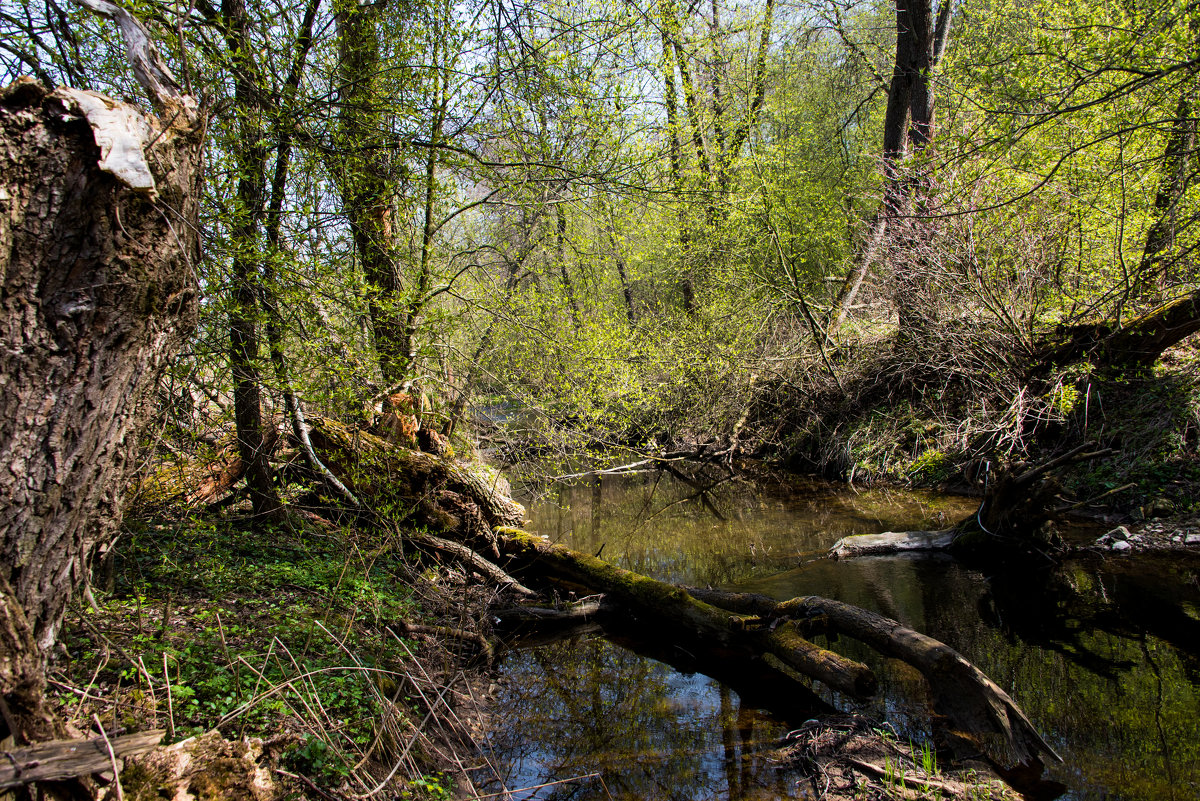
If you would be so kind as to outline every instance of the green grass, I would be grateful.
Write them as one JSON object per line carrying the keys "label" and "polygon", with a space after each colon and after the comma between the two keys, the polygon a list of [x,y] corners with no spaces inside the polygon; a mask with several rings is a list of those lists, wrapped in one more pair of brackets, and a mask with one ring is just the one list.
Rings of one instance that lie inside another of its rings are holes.
{"label": "green grass", "polygon": [[[120,545],[108,589],[96,591],[99,609],[77,607],[67,619],[51,678],[63,712],[85,729],[96,714],[110,731],[164,728],[175,741],[219,727],[225,736],[282,737],[288,744],[281,763],[332,784],[344,779],[368,752],[377,753],[418,717],[402,689],[417,646],[386,631],[387,622],[421,615],[412,597],[413,572],[391,543],[332,528],[249,530],[235,523],[190,519],[169,524],[134,524]],[[440,797],[438,780],[423,776],[412,797]]]}

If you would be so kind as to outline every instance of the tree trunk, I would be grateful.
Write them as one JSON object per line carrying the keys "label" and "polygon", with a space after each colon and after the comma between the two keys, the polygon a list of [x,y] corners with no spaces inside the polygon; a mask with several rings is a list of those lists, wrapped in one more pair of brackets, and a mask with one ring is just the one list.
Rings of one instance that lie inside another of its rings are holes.
{"label": "tree trunk", "polygon": [[[196,321],[197,201],[201,159],[200,139],[191,114],[180,114],[166,131],[128,105],[93,94],[64,89],[50,93],[32,81],[20,81],[0,93],[0,268],[0,338],[0,464],[0,612],[0,690],[7,713],[0,729],[20,740],[44,739],[54,728],[41,703],[45,654],[54,641],[70,596],[85,579],[92,549],[120,524],[122,494],[132,468],[131,451],[148,411],[141,402]],[[97,147],[100,126],[118,124],[118,142]]]}
{"label": "tree trunk", "polygon": [[1157,217],[1148,229],[1142,258],[1138,274],[1138,285],[1140,294],[1159,297],[1169,281],[1180,221],[1180,206],[1193,178],[1193,170],[1197,133],[1196,102],[1198,93],[1196,85],[1186,87],[1178,102],[1175,121],[1164,153],[1160,183],[1155,199],[1154,207]]}
{"label": "tree trunk", "polygon": [[[899,164],[912,152],[919,152],[931,143],[935,132],[935,96],[932,80],[948,40],[950,20],[950,3],[942,2],[935,17],[932,0],[902,0],[896,4],[895,58],[884,122],[882,157],[885,180],[883,199],[855,261],[846,277],[830,315],[836,327],[843,322],[863,281],[885,245],[884,238],[889,234],[897,239],[895,245],[902,251],[918,248],[927,237],[913,228],[922,222],[916,215],[921,205],[920,195],[928,189],[928,183],[904,175]],[[900,337],[905,339],[922,321],[922,315],[912,304],[913,299],[927,294],[919,254],[913,253],[909,265],[899,268],[895,297],[900,320]],[[906,216],[910,217],[903,226],[893,224]]]}
{"label": "tree trunk", "polygon": [[379,85],[383,74],[378,27],[380,15],[386,12],[388,3],[368,4],[341,3],[337,16],[339,86],[339,128],[341,152],[330,157],[331,168],[366,282],[371,328],[384,386],[396,385],[403,379],[408,359],[405,337],[404,290],[393,228],[393,208],[400,181],[392,177],[406,168],[396,163],[395,144],[386,136],[387,124]]}
{"label": "tree trunk", "polygon": [[1147,372],[1167,349],[1200,331],[1200,289],[1176,299],[1120,325],[1108,321],[1074,326],[1060,331],[1040,345],[1032,361],[1035,372],[1088,360],[1099,373]]}
{"label": "tree trunk", "polygon": [[260,284],[264,279],[259,235],[266,208],[266,161],[269,150],[264,122],[265,111],[261,76],[254,59],[248,33],[247,7],[244,0],[226,0],[222,7],[226,20],[226,39],[234,81],[238,126],[238,147],[233,155],[238,169],[234,223],[230,232],[233,244],[231,301],[229,314],[230,364],[238,445],[255,518],[275,517],[283,506],[272,482],[269,466],[270,454],[264,445],[275,438],[265,435],[263,420],[258,325]]}

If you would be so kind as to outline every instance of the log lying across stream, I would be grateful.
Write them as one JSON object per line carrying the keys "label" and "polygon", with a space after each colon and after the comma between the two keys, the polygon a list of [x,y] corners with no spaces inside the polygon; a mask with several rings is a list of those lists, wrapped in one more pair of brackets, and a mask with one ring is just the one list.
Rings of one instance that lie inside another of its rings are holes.
{"label": "log lying across stream", "polygon": [[[417,451],[319,419],[313,425],[312,441],[324,462],[353,492],[359,516],[410,520],[470,548],[476,556],[459,559],[467,570],[501,584],[603,597],[601,606],[567,614],[584,620],[601,609],[651,637],[659,645],[688,655],[691,664],[710,662],[725,673],[768,669],[777,676],[791,676],[795,695],[811,694],[806,680],[816,680],[847,697],[862,698],[874,694],[878,681],[869,668],[809,640],[819,634],[842,634],[859,640],[881,653],[910,664],[928,679],[938,712],[947,719],[949,732],[959,745],[968,744],[999,767],[1040,766],[1043,757],[1061,761],[1010,697],[981,671],[948,646],[878,614],[829,599],[809,596],[782,602],[759,596],[681,587],[643,576],[519,529],[524,510],[508,496],[506,482],[490,480],[471,466]],[[527,618],[553,618],[555,614],[533,611]],[[418,534],[413,541],[416,545],[429,536]],[[453,547],[439,549],[455,558]]]}
{"label": "log lying across stream", "polygon": [[936,711],[948,720],[950,733],[1002,766],[1039,764],[1043,756],[1062,761],[1011,698],[985,674],[949,646],[870,611],[826,598],[810,596],[780,602],[765,596],[674,586],[622,569],[604,561],[514,529],[499,530],[502,551],[516,564],[512,571],[531,580],[535,575],[564,587],[604,593],[604,605],[614,604],[645,627],[653,627],[660,637],[669,637],[683,648],[700,644],[710,649],[742,652],[748,657],[774,661],[845,694],[858,698],[874,693],[877,681],[869,668],[816,645],[804,637],[821,633],[842,634],[863,642],[883,654],[906,662],[926,676],[933,693]]}

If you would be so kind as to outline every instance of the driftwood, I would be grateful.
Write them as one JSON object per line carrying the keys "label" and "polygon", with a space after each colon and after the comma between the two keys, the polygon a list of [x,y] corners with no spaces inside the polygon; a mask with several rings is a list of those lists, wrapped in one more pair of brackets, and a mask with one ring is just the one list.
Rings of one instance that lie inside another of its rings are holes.
{"label": "driftwood", "polygon": [[165,733],[162,729],[108,738],[54,740],[0,753],[0,790],[42,781],[59,781],[111,770],[114,759],[147,752],[158,745]]}
{"label": "driftwood", "polygon": [[857,639],[883,654],[899,659],[919,670],[927,679],[934,697],[935,710],[950,720],[952,733],[968,741],[1003,767],[1032,764],[1044,755],[1061,763],[1061,757],[1046,743],[1014,701],[979,669],[947,645],[876,613],[833,600],[814,596],[793,598],[782,602],[761,595],[692,588],[690,592],[697,598],[741,614],[753,615],[770,622],[793,619],[822,621],[830,631]]}
{"label": "driftwood", "polygon": [[836,559],[881,554],[893,554],[902,552],[947,550],[953,543],[958,532],[955,528],[935,531],[886,532],[872,535],[857,535],[841,538],[830,548],[829,555]]}
{"label": "driftwood", "polygon": [[1082,444],[1051,459],[1035,465],[1018,462],[998,469],[994,479],[987,481],[983,498],[977,511],[950,528],[936,531],[909,531],[845,537],[835,543],[828,552],[833,559],[914,551],[944,550],[959,556],[970,557],[1048,556],[1061,550],[1062,544],[1054,528],[1055,517],[1082,504],[1061,504],[1061,487],[1051,474],[1058,468],[1108,454],[1108,449],[1096,449],[1095,442]]}

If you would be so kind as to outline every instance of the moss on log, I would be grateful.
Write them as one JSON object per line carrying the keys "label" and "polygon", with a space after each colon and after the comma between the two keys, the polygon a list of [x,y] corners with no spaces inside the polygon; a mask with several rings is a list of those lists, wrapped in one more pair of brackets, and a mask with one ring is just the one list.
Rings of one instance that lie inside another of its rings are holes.
{"label": "moss on log", "polygon": [[844,694],[860,698],[873,694],[877,685],[873,672],[867,667],[806,641],[790,621],[772,629],[755,626],[756,621],[701,601],[684,589],[621,568],[597,558],[513,529],[498,531],[502,551],[518,566],[512,570],[539,575],[587,592],[604,592],[607,600],[619,605],[642,626],[665,632],[677,640],[699,643],[704,647],[734,650],[750,655],[769,653],[789,668],[815,679]]}
{"label": "moss on log", "polygon": [[309,420],[311,440],[314,448],[331,471],[359,497],[377,511],[406,513],[416,511],[442,529],[455,530],[460,522],[437,504],[437,493],[444,490],[464,495],[478,506],[489,526],[519,526],[524,523],[525,509],[501,490],[484,468],[462,463],[395,444],[379,436],[347,426],[331,419],[318,417]]}

